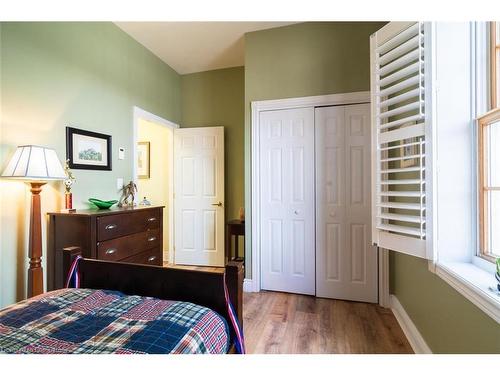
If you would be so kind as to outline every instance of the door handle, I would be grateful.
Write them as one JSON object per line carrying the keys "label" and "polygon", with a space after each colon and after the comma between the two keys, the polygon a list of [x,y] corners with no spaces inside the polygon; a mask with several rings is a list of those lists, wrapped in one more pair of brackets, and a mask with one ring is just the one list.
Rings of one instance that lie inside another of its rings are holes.
{"label": "door handle", "polygon": [[216,202],[218,203],[213,203],[212,206],[215,206],[222,207],[223,203],[220,201]]}
{"label": "door handle", "polygon": [[118,249],[112,248],[108,249],[105,251],[105,255],[106,254],[110,255],[115,253],[117,250]]}
{"label": "door handle", "polygon": [[157,220],[156,219],[155,217],[151,217],[150,218],[149,217],[147,221],[149,222],[153,222]]}
{"label": "door handle", "polygon": [[106,225],[105,229],[107,230],[111,230],[117,228],[117,225],[115,224],[108,224],[110,225]]}
{"label": "door handle", "polygon": [[156,256],[152,256],[147,259],[148,262],[152,262],[152,261],[156,260],[157,257]]}
{"label": "door handle", "polygon": [[153,237],[149,237],[147,240],[149,241],[147,242],[152,242],[156,240],[156,237],[154,236]]}

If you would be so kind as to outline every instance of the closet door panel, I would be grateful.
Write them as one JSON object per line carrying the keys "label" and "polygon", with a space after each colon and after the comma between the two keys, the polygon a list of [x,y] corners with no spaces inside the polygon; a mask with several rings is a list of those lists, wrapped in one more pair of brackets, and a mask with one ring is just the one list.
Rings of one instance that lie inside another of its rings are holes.
{"label": "closet door panel", "polygon": [[325,108],[317,108],[315,112],[315,134],[316,172],[316,224],[317,263],[316,267],[317,289],[317,296],[328,297],[328,284],[342,283],[347,276],[344,264],[346,241],[345,228],[346,214],[346,197],[345,182],[346,178],[345,143],[345,119],[343,107],[329,107]]}
{"label": "closet door panel", "polygon": [[316,255],[316,284],[317,296],[331,298],[370,302],[377,302],[377,260],[376,251],[370,243],[371,224],[370,167],[370,109],[368,104],[316,108],[315,113],[316,190],[316,240],[317,244]]}
{"label": "closet door panel", "polygon": [[260,142],[261,200],[260,204],[261,214],[261,289],[307,294],[315,294],[315,220],[314,209],[315,205],[314,194],[314,110],[310,108],[260,112]]}

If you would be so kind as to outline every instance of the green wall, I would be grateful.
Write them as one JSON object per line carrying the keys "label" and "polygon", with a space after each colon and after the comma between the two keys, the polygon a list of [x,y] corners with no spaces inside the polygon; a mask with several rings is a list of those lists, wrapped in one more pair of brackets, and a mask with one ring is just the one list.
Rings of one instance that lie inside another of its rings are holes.
{"label": "green wall", "polygon": [[[298,24],[272,29],[247,33],[245,38],[245,199],[247,218],[246,264],[249,265],[251,260],[250,215],[251,202],[250,197],[251,178],[250,169],[250,107],[252,101],[363,91],[370,89],[369,70],[369,36],[382,27],[385,23],[379,22],[317,22]],[[246,267],[246,275],[250,277],[250,267]]]}
{"label": "green wall", "polygon": [[500,353],[500,325],[490,318],[438,276],[429,271],[426,260],[390,251],[390,271],[391,293],[395,294],[431,349],[435,353]]}
{"label": "green wall", "polygon": [[181,77],[182,87],[182,127],[224,126],[225,146],[225,192],[226,220],[238,218],[240,207],[244,207],[244,167],[243,160],[244,130],[244,67],[237,67],[184,75]]}
{"label": "green wall", "polygon": [[[0,160],[3,166],[18,144],[39,144],[54,148],[62,161],[65,157],[65,125],[111,134],[113,138],[113,171],[93,171],[75,170],[76,182],[73,190],[75,207],[85,207],[88,197],[109,199],[118,197],[116,178],[123,177],[125,182],[132,178],[133,123],[132,118],[134,105],[177,123],[181,122],[181,78],[176,72],[137,42],[111,23],[0,23],[0,45],[1,66],[0,70],[1,120]],[[26,219],[29,208],[29,195],[23,183],[1,180],[0,186],[1,237],[0,266],[0,308],[24,297],[27,262]],[[61,182],[46,185],[42,194],[42,210],[53,210],[61,208],[63,199]],[[125,160],[117,160],[118,146],[123,146],[126,151]]]}

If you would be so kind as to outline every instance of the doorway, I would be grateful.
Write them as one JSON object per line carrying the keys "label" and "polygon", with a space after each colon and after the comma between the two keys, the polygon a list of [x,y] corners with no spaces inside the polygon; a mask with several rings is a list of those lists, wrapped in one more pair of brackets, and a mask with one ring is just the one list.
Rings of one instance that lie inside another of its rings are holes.
{"label": "doorway", "polygon": [[163,260],[173,264],[174,258],[173,245],[174,241],[173,230],[174,226],[173,219],[173,194],[174,152],[174,130],[180,127],[178,125],[140,108],[134,106],[134,140],[133,163],[133,178],[138,190],[138,204],[145,199],[153,205],[164,206],[163,215]]}
{"label": "doorway", "polygon": [[370,191],[371,169],[370,147],[371,137],[369,95],[363,92],[314,97],[267,101],[252,103],[252,288],[255,292],[261,289],[275,290],[359,301],[378,302],[378,278],[377,249],[371,245],[371,195]]}

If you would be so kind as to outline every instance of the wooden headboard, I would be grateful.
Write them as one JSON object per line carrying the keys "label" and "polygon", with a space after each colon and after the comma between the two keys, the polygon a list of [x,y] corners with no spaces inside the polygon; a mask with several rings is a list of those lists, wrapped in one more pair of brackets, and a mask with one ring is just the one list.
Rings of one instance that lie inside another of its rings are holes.
{"label": "wooden headboard", "polygon": [[[236,311],[241,327],[243,323],[242,301],[243,275],[243,267],[242,262],[230,262],[219,272],[204,271],[183,269],[96,260],[83,258],[79,261],[80,281],[80,288],[116,290],[128,295],[137,295],[169,300],[189,302],[210,308],[222,316],[227,321],[232,339],[235,333],[231,325],[226,304],[224,290],[224,274],[231,302]],[[80,247],[72,247],[63,249],[63,266],[66,275],[75,257],[82,254]]]}

